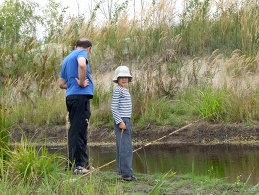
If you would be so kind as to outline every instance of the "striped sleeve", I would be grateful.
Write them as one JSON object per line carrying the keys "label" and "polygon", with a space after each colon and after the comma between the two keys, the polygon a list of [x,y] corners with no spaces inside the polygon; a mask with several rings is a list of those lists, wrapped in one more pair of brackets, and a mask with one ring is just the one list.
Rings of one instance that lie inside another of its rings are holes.
{"label": "striped sleeve", "polygon": [[116,87],[113,93],[111,108],[111,109],[113,116],[114,119],[116,124],[118,124],[123,121],[120,115],[119,110],[119,100],[120,92],[120,88]]}

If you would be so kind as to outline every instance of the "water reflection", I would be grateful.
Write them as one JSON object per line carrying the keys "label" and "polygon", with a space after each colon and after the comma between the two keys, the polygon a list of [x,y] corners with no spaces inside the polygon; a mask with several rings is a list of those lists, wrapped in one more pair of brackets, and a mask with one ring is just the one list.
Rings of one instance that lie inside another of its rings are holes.
{"label": "water reflection", "polygon": [[[165,173],[171,170],[176,171],[179,173],[192,173],[192,163],[194,163],[194,171],[196,175],[207,175],[216,178],[225,178],[231,182],[235,182],[239,176],[241,181],[245,181],[251,173],[251,177],[248,183],[255,184],[259,183],[259,147],[246,146],[230,145],[194,146],[196,145],[153,145],[134,153],[133,160],[133,168],[135,172],[152,174],[159,173]],[[90,162],[96,167],[103,165],[110,161],[115,159],[115,147],[104,147],[89,147]],[[103,169],[106,170],[115,170],[115,163],[114,163]],[[57,151],[65,155],[66,155],[66,151],[64,148]]]}

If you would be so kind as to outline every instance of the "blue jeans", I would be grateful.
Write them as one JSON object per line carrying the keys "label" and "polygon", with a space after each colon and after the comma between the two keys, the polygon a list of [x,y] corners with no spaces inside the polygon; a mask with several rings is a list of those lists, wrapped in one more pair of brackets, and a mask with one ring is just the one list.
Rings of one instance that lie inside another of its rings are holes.
{"label": "blue jeans", "polygon": [[114,128],[116,136],[116,169],[118,173],[119,174],[123,176],[121,177],[129,177],[133,176],[132,161],[133,156],[132,147],[132,137],[131,139],[132,130],[130,118],[122,118],[122,119],[126,125],[126,130],[122,131],[119,127],[119,123],[118,126],[114,121]]}

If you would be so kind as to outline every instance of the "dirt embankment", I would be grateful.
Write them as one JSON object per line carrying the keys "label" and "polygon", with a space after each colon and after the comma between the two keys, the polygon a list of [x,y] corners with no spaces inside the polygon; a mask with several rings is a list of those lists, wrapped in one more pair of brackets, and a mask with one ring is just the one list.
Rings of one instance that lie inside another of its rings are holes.
{"label": "dirt embankment", "polygon": [[[187,143],[196,144],[218,144],[223,143],[246,144],[259,145],[259,125],[246,126],[239,124],[210,124],[206,122],[201,122],[190,126],[170,135],[159,141],[160,142],[172,144],[183,144]],[[21,139],[23,133],[21,132],[23,131],[27,139],[33,142],[44,142],[46,137],[47,143],[52,144],[65,144],[67,140],[66,132],[67,132],[65,125],[59,126],[50,126],[32,127],[25,125],[21,125],[21,129],[17,127],[12,128],[10,135],[10,142],[19,142]],[[139,144],[147,143],[169,134],[179,129],[179,128],[171,126],[159,126],[151,125],[144,129],[139,129],[133,128],[133,133],[132,138],[134,143],[141,143]],[[95,128],[90,126],[88,132],[88,144],[115,144],[115,136],[114,131],[106,126],[102,126]]]}

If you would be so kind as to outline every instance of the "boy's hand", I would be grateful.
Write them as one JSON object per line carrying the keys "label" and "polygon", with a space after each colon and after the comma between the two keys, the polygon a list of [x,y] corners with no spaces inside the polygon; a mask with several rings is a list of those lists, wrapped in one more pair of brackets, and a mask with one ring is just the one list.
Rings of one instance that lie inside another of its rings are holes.
{"label": "boy's hand", "polygon": [[126,126],[124,122],[120,122],[119,124],[119,128],[123,130],[126,130]]}

